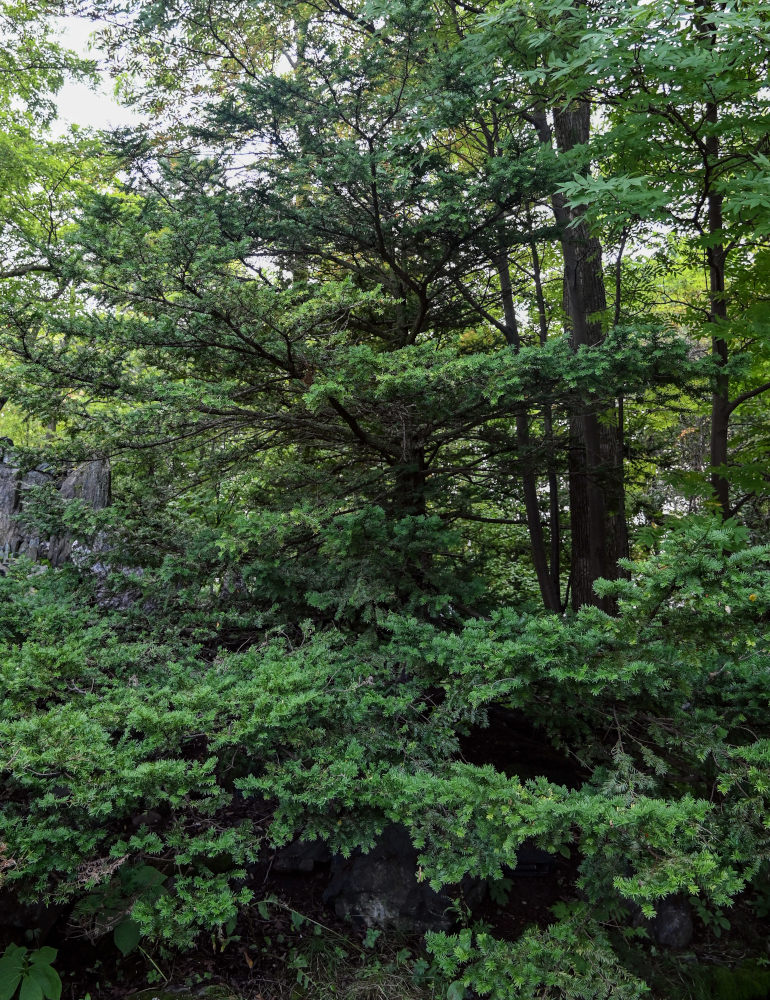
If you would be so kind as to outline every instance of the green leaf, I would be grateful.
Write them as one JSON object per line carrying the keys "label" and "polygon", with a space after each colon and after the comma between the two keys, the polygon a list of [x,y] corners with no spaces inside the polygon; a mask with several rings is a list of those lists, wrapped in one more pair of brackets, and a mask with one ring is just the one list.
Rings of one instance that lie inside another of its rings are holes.
{"label": "green leaf", "polygon": [[23,979],[19,996],[19,1000],[44,1000],[43,988],[37,980],[30,975]]}
{"label": "green leaf", "polygon": [[60,1000],[62,989],[62,982],[57,972],[48,964],[32,964],[29,971],[29,975],[39,983],[47,1000]]}
{"label": "green leaf", "polygon": [[447,1000],[463,1000],[465,993],[465,988],[462,982],[458,981],[454,981],[448,988],[447,993]]}
{"label": "green leaf", "polygon": [[31,953],[30,960],[33,965],[45,964],[51,966],[56,959],[58,953],[56,949],[47,946],[38,949]]}
{"label": "green leaf", "polygon": [[140,932],[139,925],[133,920],[127,919],[115,927],[113,934],[114,943],[125,957],[132,952],[138,945],[140,938]]}
{"label": "green leaf", "polygon": [[6,949],[0,961],[0,1000],[9,1000],[15,993],[23,973],[25,958],[27,954],[26,948],[11,944]]}
{"label": "green leaf", "polygon": [[11,1000],[15,993],[22,976],[21,969],[6,963],[3,959],[0,963],[0,1000]]}

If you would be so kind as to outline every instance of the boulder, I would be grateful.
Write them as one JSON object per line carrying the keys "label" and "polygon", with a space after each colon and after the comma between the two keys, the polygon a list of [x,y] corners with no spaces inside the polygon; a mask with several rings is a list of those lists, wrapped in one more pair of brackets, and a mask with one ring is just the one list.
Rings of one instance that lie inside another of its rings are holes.
{"label": "boulder", "polygon": [[452,900],[445,892],[437,893],[418,877],[417,853],[405,828],[394,824],[385,829],[377,845],[368,854],[357,850],[348,859],[338,856],[332,861],[332,879],[324,894],[324,902],[332,906],[338,916],[350,918],[358,928],[391,928],[413,933],[448,929],[452,923],[450,911]]}
{"label": "boulder", "polygon": [[655,917],[650,919],[645,917],[640,906],[635,903],[627,903],[626,908],[631,926],[635,928],[644,928],[652,940],[661,947],[677,950],[688,947],[694,938],[694,927],[690,905],[684,897],[674,896],[663,900],[658,904]]}
{"label": "boulder", "polygon": [[677,897],[670,897],[662,901],[658,907],[655,918],[651,921],[650,928],[653,939],[661,946],[671,949],[682,949],[687,947],[691,944],[694,934],[694,928],[691,909],[687,901]]}

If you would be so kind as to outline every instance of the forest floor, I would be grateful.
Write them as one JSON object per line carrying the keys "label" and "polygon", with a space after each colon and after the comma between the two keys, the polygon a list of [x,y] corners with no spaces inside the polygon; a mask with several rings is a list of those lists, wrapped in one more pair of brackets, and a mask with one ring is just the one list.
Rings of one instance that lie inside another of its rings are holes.
{"label": "forest floor", "polygon": [[[140,948],[125,957],[119,954],[109,934],[93,943],[82,937],[71,937],[72,927],[64,913],[45,935],[45,944],[58,948],[57,968],[64,982],[63,1000],[95,1000],[157,997],[166,1000],[166,995],[208,997],[214,1000],[278,1000],[350,996],[360,1000],[433,997],[429,984],[421,982],[414,969],[424,953],[421,938],[402,935],[369,936],[337,917],[322,898],[329,879],[329,864],[319,864],[312,873],[273,873],[261,889],[264,896],[277,900],[266,921],[256,906],[244,908],[231,935],[200,940],[197,950],[169,957]],[[560,858],[556,867],[544,875],[512,876],[507,901],[501,906],[488,898],[464,919],[486,923],[495,935],[513,939],[531,923],[546,924],[551,918],[550,907],[571,894],[572,873],[569,861]]]}
{"label": "forest floor", "polygon": [[[59,949],[56,967],[64,981],[63,1000],[163,1000],[196,998],[210,1000],[424,1000],[438,996],[422,973],[424,950],[421,938],[390,934],[368,939],[334,914],[321,898],[329,879],[328,865],[318,865],[312,873],[273,873],[262,891],[277,901],[266,920],[257,906],[244,908],[231,935],[201,940],[196,951],[175,955],[140,949],[123,958],[108,935],[95,943],[69,936],[72,928],[64,914],[48,932],[44,942]],[[746,957],[766,949],[770,967],[770,919],[757,920],[755,910],[740,901],[725,915],[729,928],[696,922],[696,938],[675,964],[663,949],[644,948],[644,966],[637,969],[657,986],[652,996],[698,1000],[763,1000],[770,997],[770,973],[753,963],[749,975],[743,967]],[[573,896],[574,863],[560,858],[546,875],[510,875],[507,901],[487,899],[464,919],[485,924],[495,936],[515,940],[532,923],[543,926],[553,919],[550,907]],[[692,980],[681,976],[682,961],[694,971]]]}

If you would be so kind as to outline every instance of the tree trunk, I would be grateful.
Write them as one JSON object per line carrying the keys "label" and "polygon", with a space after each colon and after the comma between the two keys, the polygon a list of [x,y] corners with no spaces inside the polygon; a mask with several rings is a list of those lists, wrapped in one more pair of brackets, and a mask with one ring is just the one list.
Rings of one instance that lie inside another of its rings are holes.
{"label": "tree trunk", "polygon": [[[725,371],[728,360],[728,346],[719,328],[727,319],[726,285],[725,276],[726,253],[722,238],[723,225],[722,196],[713,189],[711,173],[719,158],[719,139],[715,131],[706,137],[706,172],[708,220],[708,234],[715,242],[709,241],[707,252],[709,275],[710,322],[718,327],[712,338],[712,353],[718,369],[712,397],[711,431],[710,444],[711,482],[714,495],[723,518],[730,517],[729,485],[723,471],[727,464],[729,419],[730,413],[729,378]],[[718,123],[718,109],[716,103],[710,102],[706,109],[706,118],[710,126],[716,127]]]}
{"label": "tree trunk", "polygon": [[[614,579],[618,574],[617,562],[627,551],[622,457],[617,407],[608,408],[588,399],[572,413],[570,421],[569,477],[571,543],[571,597],[573,609],[592,602],[611,613],[615,610],[614,600],[595,595],[594,584],[599,577]],[[603,338],[601,318],[607,307],[602,269],[602,250],[600,242],[591,235],[580,211],[570,209],[558,191],[552,198],[553,214],[560,227],[564,274],[564,306],[570,329],[571,343],[575,350],[597,346]],[[537,112],[535,122],[540,141],[552,145],[554,141],[558,152],[567,153],[577,146],[587,144],[590,134],[590,104],[586,101],[576,101],[554,113],[554,127],[552,131],[544,109]]]}
{"label": "tree trunk", "polygon": [[[550,574],[554,591],[560,598],[561,592],[560,572],[561,552],[561,517],[559,487],[555,458],[555,448],[552,407],[546,404],[543,413],[544,429],[547,451],[547,470],[549,494],[550,558]],[[534,282],[538,315],[539,339],[541,346],[545,345],[548,338],[548,324],[542,282],[541,263],[535,242],[531,246]]]}
{"label": "tree trunk", "polygon": [[[549,610],[559,612],[561,608],[560,592],[554,585],[549,567],[537,492],[537,480],[530,462],[529,414],[521,413],[516,416],[516,432],[517,448],[522,467],[522,480],[527,524],[529,533],[533,564],[545,607]],[[505,336],[510,347],[518,354],[521,345],[514,304],[509,262],[506,254],[501,252],[496,262],[500,282],[505,324]]]}

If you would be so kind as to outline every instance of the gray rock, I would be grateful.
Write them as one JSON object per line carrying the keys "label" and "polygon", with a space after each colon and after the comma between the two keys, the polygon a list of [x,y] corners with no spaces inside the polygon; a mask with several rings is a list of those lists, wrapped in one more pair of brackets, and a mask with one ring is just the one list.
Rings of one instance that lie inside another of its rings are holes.
{"label": "gray rock", "polygon": [[2,461],[0,465],[0,560],[16,552],[20,540],[17,523],[13,519],[19,508],[19,493],[21,476],[18,470]]}
{"label": "gray rock", "polygon": [[5,449],[0,457],[0,564],[15,555],[24,555],[32,560],[47,559],[54,566],[60,566],[70,558],[72,550],[72,540],[65,535],[40,538],[27,527],[18,516],[23,512],[25,491],[32,487],[54,484],[63,500],[80,499],[98,510],[108,506],[110,501],[110,467],[106,460],[97,460],[81,463],[58,482],[50,468],[42,466],[23,474],[15,464],[12,452]]}
{"label": "gray rock", "polygon": [[332,879],[324,894],[324,901],[332,905],[338,916],[350,918],[357,927],[376,928],[392,928],[413,932],[448,929],[453,921],[447,911],[452,903],[449,895],[434,892],[427,883],[418,881],[417,854],[405,829],[397,824],[385,828],[378,844],[367,854],[357,851],[349,858],[335,857],[332,864]]}
{"label": "gray rock", "polygon": [[81,499],[96,510],[103,509],[109,505],[110,501],[111,480],[109,463],[103,460],[95,460],[83,463],[75,468],[66,476],[59,489],[60,494],[63,499]]}
{"label": "gray rock", "polygon": [[662,901],[658,907],[655,918],[651,921],[650,928],[653,938],[660,946],[672,949],[680,949],[688,947],[693,940],[694,930],[691,909],[687,901],[677,897],[671,897]]}

